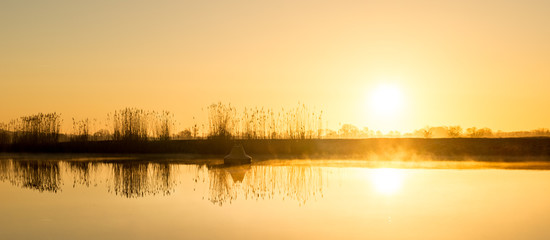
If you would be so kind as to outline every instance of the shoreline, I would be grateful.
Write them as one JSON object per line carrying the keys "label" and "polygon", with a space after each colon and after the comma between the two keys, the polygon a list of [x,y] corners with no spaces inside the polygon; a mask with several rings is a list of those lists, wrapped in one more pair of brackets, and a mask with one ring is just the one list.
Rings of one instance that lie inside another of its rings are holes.
{"label": "shoreline", "polygon": [[526,161],[522,159],[533,159],[537,161],[550,161],[550,138],[538,137],[540,138],[434,138],[430,139],[416,138],[380,138],[358,139],[303,139],[299,140],[287,139],[222,140],[211,139],[197,140],[146,141],[138,142],[108,141],[73,142],[61,142],[53,144],[33,145],[14,144],[1,146],[4,154],[17,153],[92,154],[125,155],[174,155],[188,159],[209,158],[217,158],[225,156],[229,151],[234,143],[242,144],[247,154],[257,159],[358,159],[381,160],[393,159],[412,160],[419,159],[460,161],[479,158],[490,159],[484,161],[502,161],[507,162]]}

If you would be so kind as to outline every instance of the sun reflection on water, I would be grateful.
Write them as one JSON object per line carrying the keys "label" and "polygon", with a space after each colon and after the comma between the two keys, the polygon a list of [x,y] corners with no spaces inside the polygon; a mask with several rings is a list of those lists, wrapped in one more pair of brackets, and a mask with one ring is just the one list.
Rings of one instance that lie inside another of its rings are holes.
{"label": "sun reflection on water", "polygon": [[398,169],[386,168],[381,168],[379,169],[373,169],[373,172],[371,174],[371,182],[378,193],[385,195],[392,195],[398,192],[402,187],[404,179],[404,174],[403,170]]}

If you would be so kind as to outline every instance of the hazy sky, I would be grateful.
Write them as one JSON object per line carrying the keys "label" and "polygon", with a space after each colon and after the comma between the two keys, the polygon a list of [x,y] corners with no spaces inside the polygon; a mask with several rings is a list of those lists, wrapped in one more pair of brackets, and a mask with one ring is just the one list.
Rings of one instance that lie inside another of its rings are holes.
{"label": "hazy sky", "polygon": [[[114,1],[15,1],[0,1],[0,61],[1,101],[0,122],[27,114],[55,111],[62,113],[67,122],[72,117],[87,117],[105,119],[108,112],[128,106],[154,110],[171,110],[183,127],[192,123],[192,116],[205,120],[206,114],[200,110],[214,101],[230,102],[237,106],[291,107],[301,102],[326,112],[326,118],[333,129],[340,123],[350,123],[375,129],[408,131],[428,125],[455,125],[485,127],[507,131],[550,127],[550,0],[443,1],[321,1],[226,1]],[[390,117],[375,114],[369,101],[377,86],[390,84],[400,91],[401,109]]]}

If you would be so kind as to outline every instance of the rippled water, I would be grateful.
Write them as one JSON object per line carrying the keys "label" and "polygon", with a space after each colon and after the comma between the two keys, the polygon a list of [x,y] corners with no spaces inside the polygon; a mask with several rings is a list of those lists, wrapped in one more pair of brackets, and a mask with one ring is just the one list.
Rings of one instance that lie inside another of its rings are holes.
{"label": "rippled water", "polygon": [[454,162],[420,162],[341,160],[276,160],[256,162],[250,165],[226,167],[217,159],[192,160],[170,156],[111,157],[52,155],[6,155],[0,157],[0,239],[261,239],[506,239],[550,239],[550,172],[546,163],[489,164]]}

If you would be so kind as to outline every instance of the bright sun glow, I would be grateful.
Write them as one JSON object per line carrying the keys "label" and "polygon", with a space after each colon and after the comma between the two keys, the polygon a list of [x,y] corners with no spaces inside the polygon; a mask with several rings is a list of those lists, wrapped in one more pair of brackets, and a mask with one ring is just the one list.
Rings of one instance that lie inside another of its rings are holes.
{"label": "bright sun glow", "polygon": [[381,85],[374,89],[371,94],[370,103],[372,108],[377,115],[384,116],[394,116],[400,112],[402,107],[403,99],[400,89],[396,85],[391,85],[385,84],[387,85]]}
{"label": "bright sun glow", "polygon": [[401,170],[388,168],[382,168],[380,169],[374,169],[371,176],[371,181],[377,192],[386,195],[390,195],[394,194],[401,189],[402,183],[403,185],[404,175]]}

